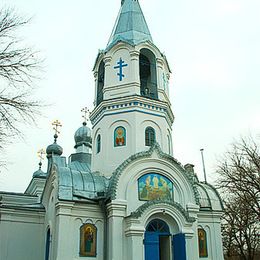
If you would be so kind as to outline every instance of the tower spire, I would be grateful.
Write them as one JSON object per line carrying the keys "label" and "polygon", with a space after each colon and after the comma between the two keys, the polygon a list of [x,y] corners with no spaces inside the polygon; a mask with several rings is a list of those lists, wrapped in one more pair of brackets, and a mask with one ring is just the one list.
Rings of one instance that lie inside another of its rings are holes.
{"label": "tower spire", "polygon": [[118,42],[121,41],[128,42],[129,44],[136,45],[142,42],[148,41],[152,42],[152,38],[144,16],[139,3],[137,0],[121,0],[121,7],[115,24],[107,46],[107,48],[110,48]]}

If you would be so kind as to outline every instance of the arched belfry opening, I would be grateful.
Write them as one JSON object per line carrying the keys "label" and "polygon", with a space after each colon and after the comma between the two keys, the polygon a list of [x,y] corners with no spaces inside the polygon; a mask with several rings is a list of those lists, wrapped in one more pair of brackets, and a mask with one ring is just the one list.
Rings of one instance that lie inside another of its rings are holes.
{"label": "arched belfry opening", "polygon": [[105,76],[105,65],[103,61],[101,61],[99,67],[98,71],[98,75],[97,90],[96,105],[98,106],[103,100],[103,91]]}
{"label": "arched belfry opening", "polygon": [[149,98],[156,99],[158,98],[157,83],[156,61],[155,55],[148,49],[141,49],[139,59],[139,64],[140,84],[140,91],[141,96],[144,96]]}

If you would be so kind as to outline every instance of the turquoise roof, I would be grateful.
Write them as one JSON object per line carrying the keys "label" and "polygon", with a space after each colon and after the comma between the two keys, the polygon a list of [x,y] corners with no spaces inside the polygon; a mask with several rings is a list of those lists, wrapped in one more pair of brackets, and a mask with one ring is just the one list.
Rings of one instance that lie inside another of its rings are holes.
{"label": "turquoise roof", "polygon": [[53,155],[51,159],[51,163],[55,165],[58,179],[58,198],[61,200],[78,201],[91,200],[95,201],[106,198],[107,189],[109,184],[109,179],[103,176],[96,172],[91,172],[91,154],[83,153],[76,153],[71,155],[68,164],[66,163],[65,158],[57,155]]}
{"label": "turquoise roof", "polygon": [[108,179],[96,173],[91,172],[90,168],[90,164],[77,161],[73,161],[66,167],[58,167],[59,191],[59,199],[65,200],[76,201],[87,199],[96,200],[100,199],[105,197],[108,184]]}
{"label": "turquoise roof", "polygon": [[123,0],[121,6],[121,8],[114,27],[110,38],[107,47],[108,50],[110,48],[118,42],[121,41],[127,42],[132,45],[136,45],[142,42],[148,41],[152,42],[152,38],[139,3],[138,0]]}

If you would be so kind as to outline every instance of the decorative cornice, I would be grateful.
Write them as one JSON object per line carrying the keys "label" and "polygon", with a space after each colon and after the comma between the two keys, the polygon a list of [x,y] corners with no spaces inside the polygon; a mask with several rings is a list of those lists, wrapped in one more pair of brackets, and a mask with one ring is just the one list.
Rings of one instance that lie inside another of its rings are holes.
{"label": "decorative cornice", "polygon": [[109,183],[108,196],[111,200],[117,199],[116,198],[119,179],[124,169],[131,163],[135,161],[143,158],[147,158],[151,157],[152,153],[155,151],[158,155],[160,159],[163,159],[177,166],[187,180],[191,185],[192,187],[196,202],[197,205],[199,205],[199,194],[196,185],[196,181],[193,174],[187,172],[181,164],[181,163],[171,156],[167,154],[162,152],[160,145],[156,142],[155,142],[148,151],[145,151],[137,153],[131,156],[122,163],[113,173]]}
{"label": "decorative cornice", "polygon": [[174,116],[170,107],[170,103],[164,101],[151,99],[142,96],[136,95],[132,95],[121,98],[115,98],[107,100],[102,101],[90,114],[90,118],[92,125],[96,125],[103,117],[111,114],[112,113],[120,112],[124,113],[128,110],[138,109],[144,112],[150,112],[156,115],[165,117],[170,126],[174,120]]}
{"label": "decorative cornice", "polygon": [[186,221],[191,223],[196,221],[197,220],[193,217],[190,217],[188,213],[179,203],[167,200],[152,200],[150,201],[149,201],[140,206],[137,210],[131,213],[130,217],[136,218],[140,218],[146,210],[153,206],[159,205],[162,204],[171,206],[178,210],[183,216],[186,220]]}

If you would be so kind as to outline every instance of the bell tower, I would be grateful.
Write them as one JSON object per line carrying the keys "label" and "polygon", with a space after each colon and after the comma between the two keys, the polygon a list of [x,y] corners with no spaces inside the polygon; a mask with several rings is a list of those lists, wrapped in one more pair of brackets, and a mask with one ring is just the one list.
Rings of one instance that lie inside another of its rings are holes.
{"label": "bell tower", "polygon": [[95,107],[90,116],[93,127],[93,144],[92,165],[93,171],[99,171],[108,176],[125,160],[132,155],[150,148],[153,143],[157,142],[165,153],[172,155],[172,124],[174,119],[169,98],[169,80],[171,72],[166,57],[160,51],[153,42],[151,35],[138,0],[122,0],[121,7],[117,19],[108,43],[106,49],[99,52],[95,62],[94,70],[95,84]]}

